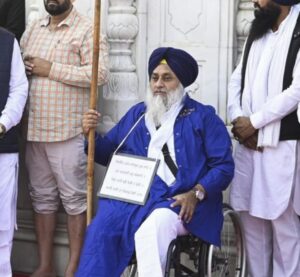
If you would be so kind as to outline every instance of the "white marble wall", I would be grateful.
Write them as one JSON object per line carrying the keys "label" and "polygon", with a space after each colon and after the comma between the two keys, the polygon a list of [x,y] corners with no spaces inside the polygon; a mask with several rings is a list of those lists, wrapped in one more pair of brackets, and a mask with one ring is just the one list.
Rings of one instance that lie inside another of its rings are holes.
{"label": "white marble wall", "polygon": [[[252,7],[251,0],[139,0],[101,0],[102,6],[102,32],[106,33],[110,46],[110,65],[111,77],[108,85],[100,91],[99,108],[104,117],[98,131],[105,132],[115,124],[131,105],[144,99],[148,81],[147,70],[147,60],[153,49],[159,46],[172,46],[186,49],[197,59],[200,74],[195,84],[189,88],[192,96],[199,101],[213,105],[222,118],[226,121],[227,83],[234,66],[239,58],[252,16]],[[37,256],[31,205],[26,186],[27,180],[23,161],[21,161],[21,168],[18,207],[18,220],[19,230],[16,232],[12,260],[14,269],[18,271],[31,272],[37,264]],[[58,275],[62,277],[64,268],[68,255],[68,247],[64,213],[61,209],[59,216],[59,222],[55,238],[55,257]],[[44,14],[43,0],[26,0],[26,9],[27,23]],[[80,12],[93,18],[94,0],[75,0],[74,4]],[[97,165],[95,169],[96,189],[103,175],[103,168]]]}
{"label": "white marble wall", "polygon": [[236,21],[236,32],[237,36],[238,52],[238,56],[236,60],[237,63],[239,59],[240,58],[245,40],[250,28],[251,21],[252,21],[254,17],[253,12],[253,5],[252,1],[246,0],[240,0],[238,7],[238,11]]}

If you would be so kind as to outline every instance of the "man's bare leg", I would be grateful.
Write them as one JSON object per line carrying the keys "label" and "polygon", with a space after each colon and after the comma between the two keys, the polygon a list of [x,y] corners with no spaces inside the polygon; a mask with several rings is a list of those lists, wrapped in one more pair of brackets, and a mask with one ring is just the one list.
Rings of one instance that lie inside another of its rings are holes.
{"label": "man's bare leg", "polygon": [[30,277],[55,277],[55,271],[53,263],[53,243],[54,235],[56,224],[56,213],[48,214],[43,214],[35,213],[35,229],[37,238],[38,246],[39,262],[39,266],[36,270]]}
{"label": "man's bare leg", "polygon": [[66,269],[65,276],[66,277],[73,277],[76,271],[79,262],[80,252],[82,247],[86,226],[86,213],[81,213],[83,214],[75,215],[68,215],[68,222],[67,222],[69,241],[69,263]]}

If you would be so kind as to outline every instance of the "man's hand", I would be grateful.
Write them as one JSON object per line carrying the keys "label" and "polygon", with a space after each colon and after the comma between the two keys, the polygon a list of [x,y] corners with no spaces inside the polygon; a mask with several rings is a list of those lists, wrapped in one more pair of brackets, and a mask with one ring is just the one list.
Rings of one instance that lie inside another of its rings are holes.
{"label": "man's hand", "polygon": [[97,125],[99,121],[100,117],[100,113],[95,110],[93,110],[91,109],[84,113],[82,121],[82,128],[84,136],[87,137],[90,129],[95,128],[96,128]]}
{"label": "man's hand", "polygon": [[6,128],[1,122],[0,124],[0,139],[3,138],[6,132]]}
{"label": "man's hand", "polygon": [[177,195],[172,198],[176,200],[176,201],[171,204],[171,207],[181,206],[180,212],[179,214],[179,218],[188,223],[191,220],[195,210],[198,200],[195,195],[195,193],[194,191],[190,191],[185,193]]}
{"label": "man's hand", "polygon": [[26,72],[26,73],[28,76],[35,75],[41,77],[48,77],[51,69],[52,63],[44,59],[36,57],[25,57],[24,61]]}
{"label": "man's hand", "polygon": [[249,117],[246,117],[242,116],[244,117],[239,117],[232,122],[233,126],[232,130],[231,130],[234,136],[239,142],[244,143],[244,141],[250,137],[257,131],[253,126],[251,122]]}
{"label": "man's hand", "polygon": [[258,137],[258,132],[257,130],[254,134],[254,135],[251,136],[243,142],[243,145],[248,148],[255,151],[263,152],[263,147],[257,147]]}

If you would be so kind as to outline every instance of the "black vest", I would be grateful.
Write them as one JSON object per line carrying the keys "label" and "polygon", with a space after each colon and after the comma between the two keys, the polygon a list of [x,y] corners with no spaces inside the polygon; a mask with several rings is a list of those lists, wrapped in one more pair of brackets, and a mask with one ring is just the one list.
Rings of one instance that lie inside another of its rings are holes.
{"label": "black vest", "polygon": [[[11,67],[12,55],[13,54],[14,38],[13,34],[10,33],[2,28],[0,28],[0,112],[1,114],[6,104],[9,93],[9,87]],[[0,139],[0,153],[13,153],[18,152],[19,147],[18,146],[18,127],[14,127],[8,131],[2,139]]]}
{"label": "black vest", "polygon": [[[299,14],[296,25],[294,29],[292,39],[290,43],[289,49],[286,61],[282,89],[283,91],[288,88],[291,84],[293,80],[293,70],[297,56],[300,46],[300,16]],[[281,123],[280,135],[279,139],[280,141],[287,140],[300,140],[300,124],[297,117],[297,109],[282,118]],[[253,40],[248,39],[245,48],[244,52],[244,56],[242,66],[241,92],[241,95],[244,89],[245,75],[246,69],[248,56],[250,51]]]}

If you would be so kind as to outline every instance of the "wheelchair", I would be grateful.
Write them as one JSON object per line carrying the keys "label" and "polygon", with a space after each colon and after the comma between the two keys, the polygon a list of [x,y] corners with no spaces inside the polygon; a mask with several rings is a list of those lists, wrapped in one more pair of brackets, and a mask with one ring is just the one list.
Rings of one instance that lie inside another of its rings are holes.
{"label": "wheelchair", "polygon": [[[223,204],[223,208],[224,222],[221,234],[222,247],[220,248],[209,244],[190,234],[183,236],[179,236],[170,243],[167,254],[167,260],[165,273],[165,277],[235,277],[242,277],[246,276],[246,253],[241,224],[237,213],[227,204]],[[129,266],[125,270],[121,277],[138,277],[136,261],[133,260]]]}

